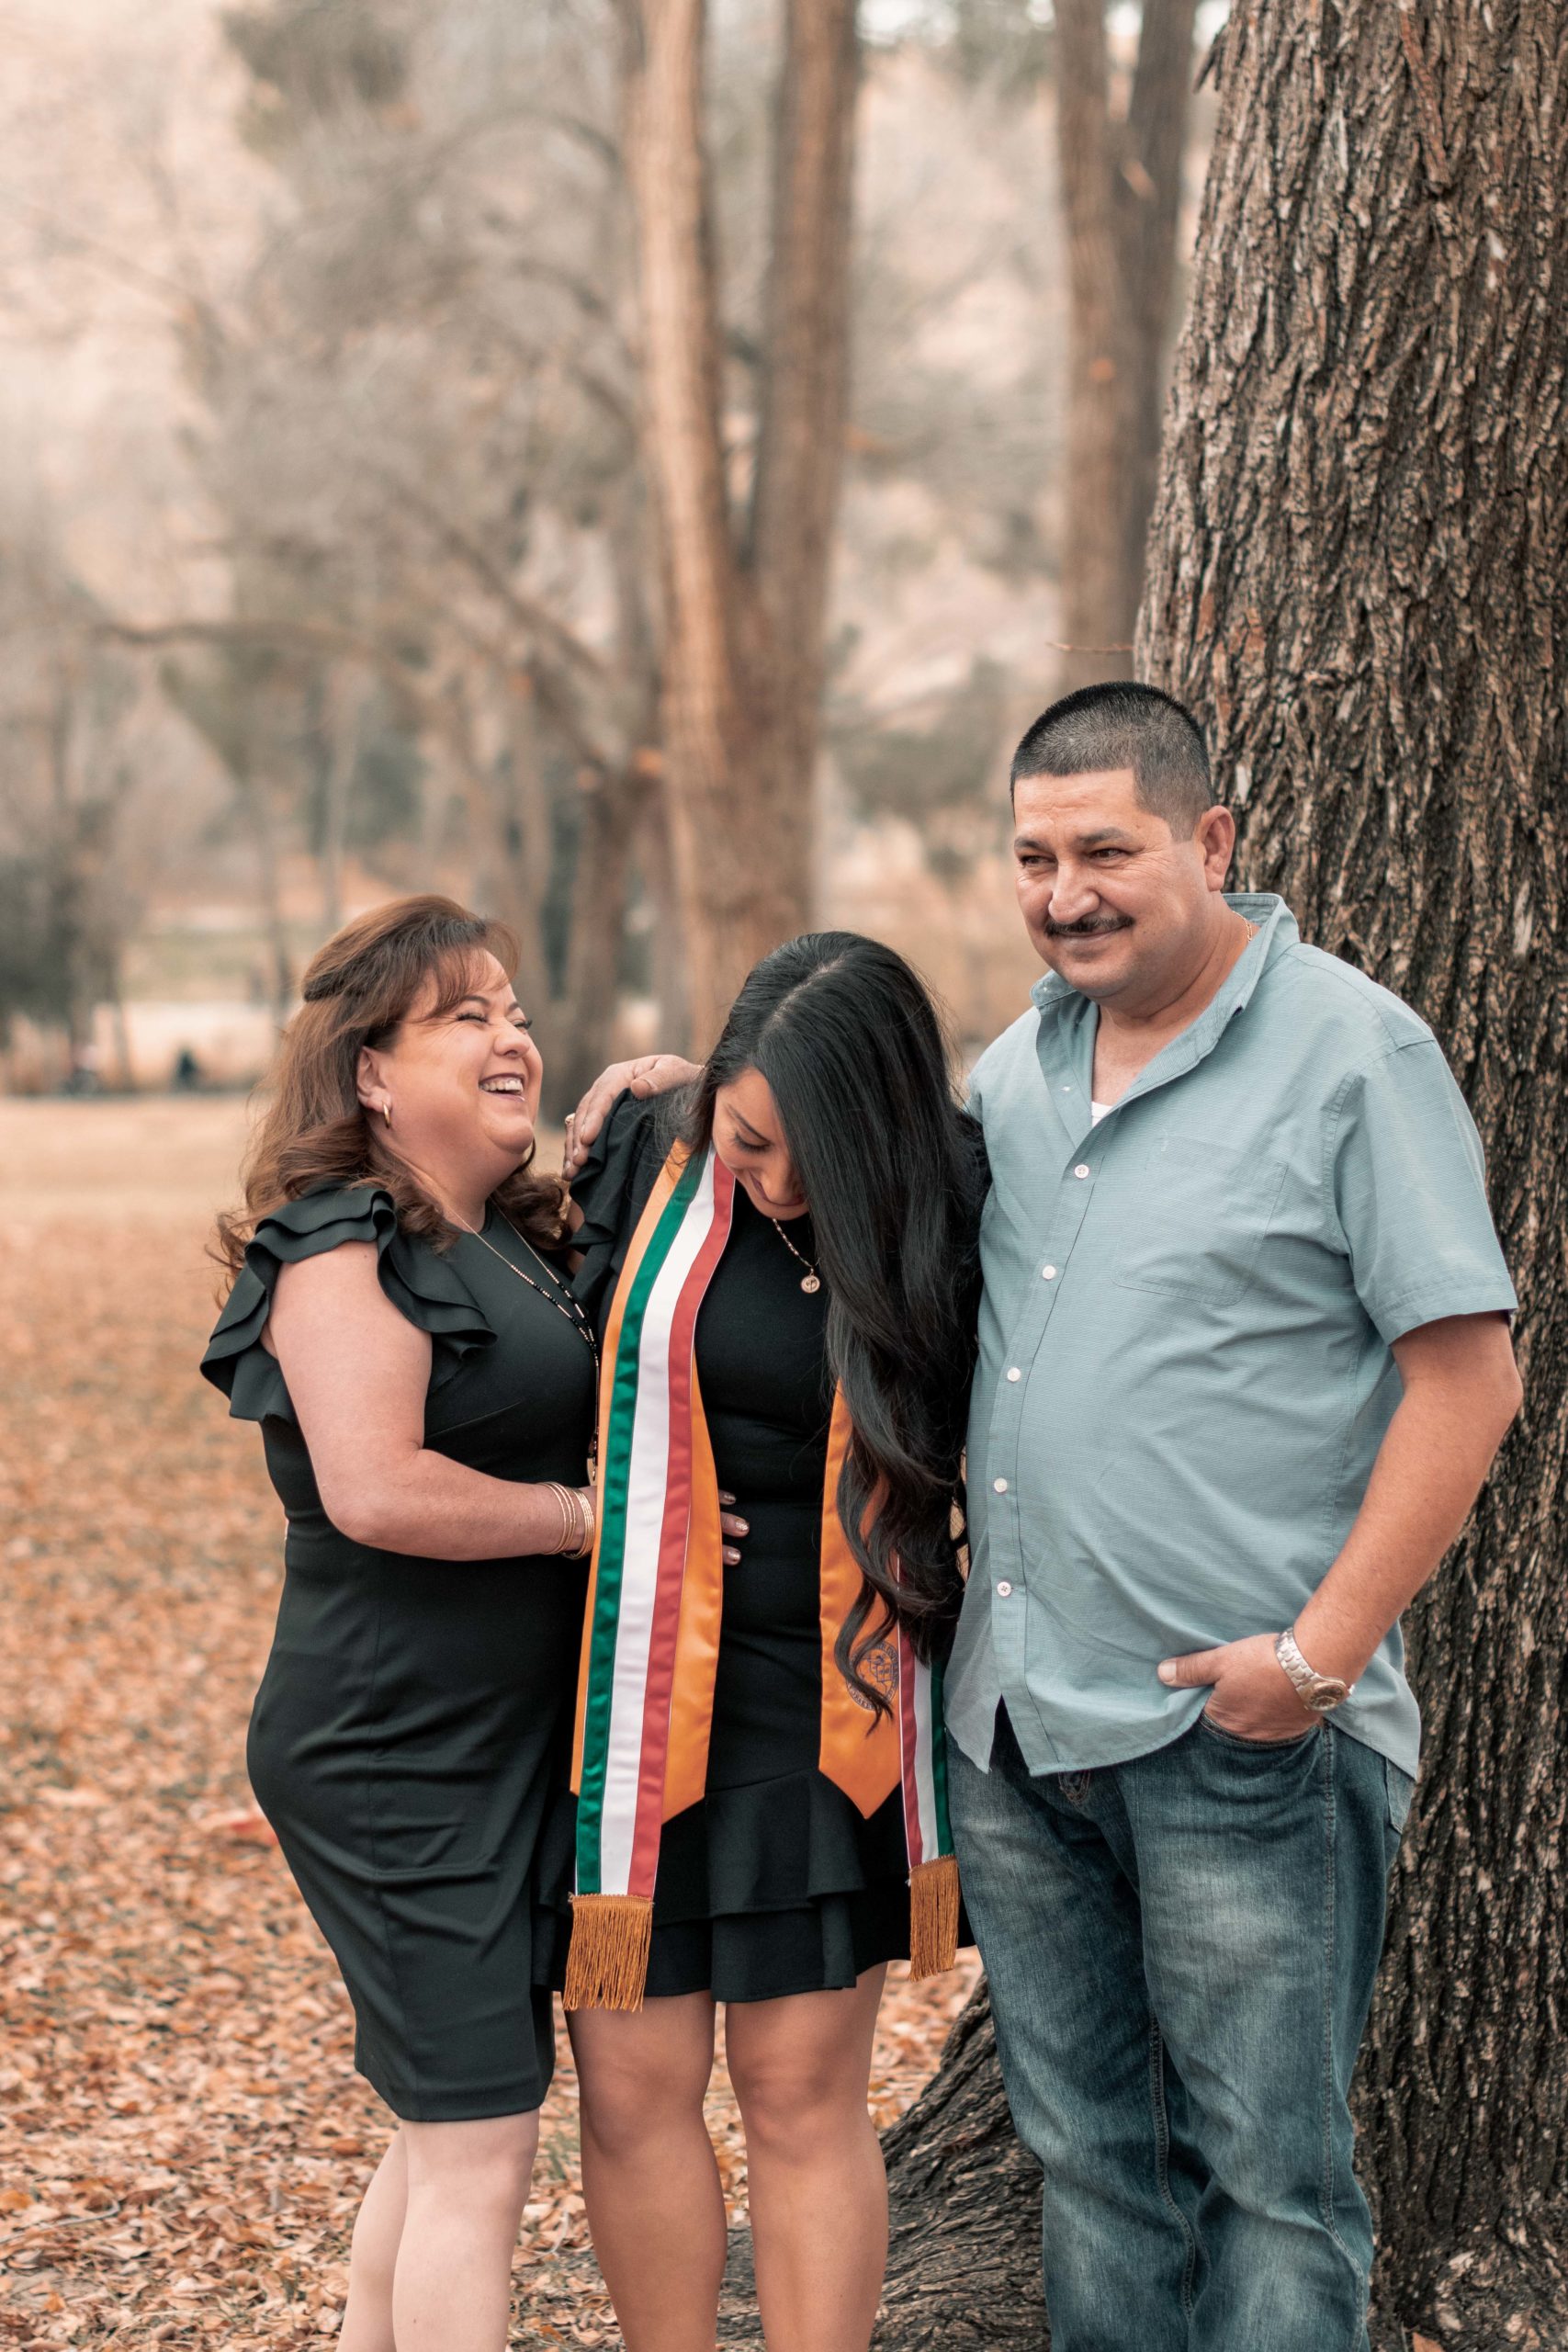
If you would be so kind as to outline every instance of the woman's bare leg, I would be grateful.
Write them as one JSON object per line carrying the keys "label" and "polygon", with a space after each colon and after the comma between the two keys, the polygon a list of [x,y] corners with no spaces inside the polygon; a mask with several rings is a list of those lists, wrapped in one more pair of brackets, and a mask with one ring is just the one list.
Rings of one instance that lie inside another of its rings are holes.
{"label": "woman's bare leg", "polygon": [[727,2058],[746,2132],[751,2228],[759,2300],[769,2352],[866,2352],[881,2293],[887,2252],[887,2192],[881,2151],[866,2106],[873,2038],[885,1973],[881,1967],[864,1973],[853,1988],[727,2007]]}
{"label": "woman's bare leg", "polygon": [[716,2162],[702,2109],[714,2058],[715,2007],[709,1995],[649,1998],[641,2012],[572,2011],[568,2018],[581,2084],[583,2189],[593,2243],[628,2352],[713,2352],[727,2243],[726,2211]]}
{"label": "woman's bare leg", "polygon": [[339,2340],[340,2352],[395,2352],[392,2326],[392,2290],[399,2245],[402,2233],[407,2194],[405,2151],[401,2132],[393,2136],[363,2199],[353,2233],[348,2294]]}
{"label": "woman's bare leg", "polygon": [[506,2352],[512,2262],[537,2144],[538,2113],[529,2112],[477,2121],[400,2123],[399,2138],[404,2143],[407,2188],[405,2215],[396,2259],[392,2298],[393,2336],[397,2352]]}

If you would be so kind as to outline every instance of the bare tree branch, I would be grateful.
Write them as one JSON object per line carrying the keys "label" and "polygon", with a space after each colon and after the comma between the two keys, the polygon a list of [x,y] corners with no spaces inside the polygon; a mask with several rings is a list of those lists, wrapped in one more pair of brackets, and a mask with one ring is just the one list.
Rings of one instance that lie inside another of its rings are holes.
{"label": "bare tree branch", "polygon": [[368,469],[420,516],[439,545],[459,559],[496,600],[518,628],[533,636],[569,668],[578,669],[598,683],[606,677],[606,666],[602,657],[549,609],[515,586],[484,548],[406,475],[389,465],[373,463]]}

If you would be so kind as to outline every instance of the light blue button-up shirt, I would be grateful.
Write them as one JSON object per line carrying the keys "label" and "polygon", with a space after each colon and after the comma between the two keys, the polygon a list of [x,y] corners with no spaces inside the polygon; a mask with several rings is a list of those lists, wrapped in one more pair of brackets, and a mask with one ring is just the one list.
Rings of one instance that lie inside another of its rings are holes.
{"label": "light blue button-up shirt", "polygon": [[[993,1178],[981,1238],[985,1286],[967,1452],[972,1570],[944,1692],[948,1728],[968,1757],[987,1767],[1000,1699],[1032,1771],[1081,1770],[1130,1759],[1181,1736],[1207,1702],[1204,1690],[1168,1690],[1156,1677],[1159,1660],[1291,1624],[1336,1558],[1361,1503],[1375,1456],[1402,1391],[1390,1343],[1424,1322],[1516,1305],[1487,1205],[1479,1139],[1433,1034],[1401,1001],[1338,960],[1305,945],[1280,899],[1235,896],[1227,902],[1261,926],[1210,1006],[1153,1060],[1097,1126],[1090,1113],[1097,1007],[1054,974],[975,1068],[971,1103],[983,1124]],[[1419,1721],[1395,1627],[1334,1721],[1414,1773]]]}

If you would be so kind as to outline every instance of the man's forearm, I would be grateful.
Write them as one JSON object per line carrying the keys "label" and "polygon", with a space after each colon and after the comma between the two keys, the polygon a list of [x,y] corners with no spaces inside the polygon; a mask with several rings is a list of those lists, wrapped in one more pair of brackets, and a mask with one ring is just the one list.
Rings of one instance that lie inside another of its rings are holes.
{"label": "man's forearm", "polygon": [[1380,1450],[1360,1510],[1337,1559],[1296,1623],[1302,1652],[1318,1672],[1353,1681],[1363,1672],[1383,1638],[1435,1570],[1462,1529],[1516,1408],[1518,1393],[1510,1356],[1506,1366],[1486,1367],[1478,1378],[1412,1377]]}

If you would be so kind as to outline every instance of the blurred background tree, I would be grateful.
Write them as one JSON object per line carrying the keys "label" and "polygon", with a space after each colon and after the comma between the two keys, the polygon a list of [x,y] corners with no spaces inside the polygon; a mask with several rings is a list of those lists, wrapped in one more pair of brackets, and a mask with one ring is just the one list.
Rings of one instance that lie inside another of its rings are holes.
{"label": "blurred background tree", "polygon": [[771,110],[770,195],[761,298],[739,385],[730,384],[709,154],[705,0],[622,0],[626,153],[639,262],[638,324],[647,474],[653,491],[663,613],[664,805],[697,1040],[716,1035],[739,979],[770,946],[809,925],[827,594],[849,410],[850,255],[859,49],[855,0],[784,0],[782,53]]}
{"label": "blurred background tree", "polygon": [[[79,0],[80,23],[37,15],[32,78],[12,90],[7,146],[22,185],[0,243],[0,316],[58,476],[88,605],[60,628],[144,651],[167,718],[155,779],[130,752],[123,808],[175,791],[162,864],[128,944],[130,1035],[152,1035],[151,999],[243,997],[282,1017],[304,957],[345,910],[436,879],[516,923],[558,1111],[612,1049],[703,1036],[747,962],[781,932],[825,918],[886,931],[926,965],[976,1041],[1017,1001],[1027,957],[989,912],[1003,831],[996,780],[1008,741],[1055,683],[1066,271],[1053,166],[1052,40],[1028,0],[877,9],[858,27],[846,0],[558,0],[520,12],[498,0],[265,0],[222,11],[178,0],[141,26]],[[1115,139],[1130,137],[1137,43],[1110,32],[1103,96]],[[648,299],[673,269],[687,290],[676,304]],[[652,74],[682,115],[641,104]],[[47,413],[63,373],[73,413]]]}
{"label": "blurred background tree", "polygon": [[1069,316],[1067,449],[1062,511],[1064,652],[1061,690],[1133,673],[1132,638],[1143,582],[1145,545],[1155,492],[1168,350],[1177,324],[1173,302],[1197,0],[1143,0],[1135,62],[1115,75],[1104,0],[1055,0],[1054,14],[1057,141],[1068,261]]}
{"label": "blurred background tree", "polygon": [[95,602],[71,570],[46,502],[9,514],[0,541],[0,768],[6,784],[0,804],[0,1054],[8,1054],[18,1018],[51,1023],[62,1035],[68,1073],[79,1081],[98,1077],[94,1018],[100,1007],[108,1014],[119,1082],[129,1080],[123,1012],[123,968],[127,942],[141,913],[147,868],[129,870],[124,806],[130,793],[146,696],[135,665],[96,641]]}

